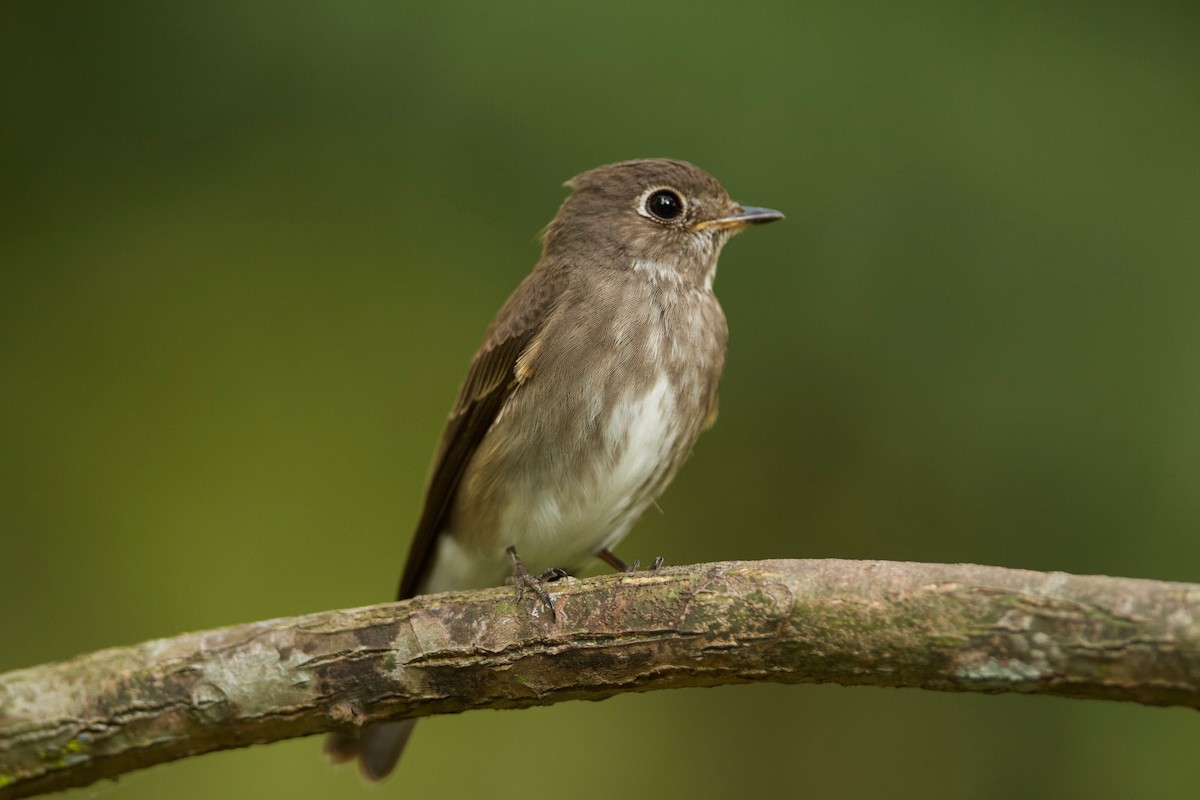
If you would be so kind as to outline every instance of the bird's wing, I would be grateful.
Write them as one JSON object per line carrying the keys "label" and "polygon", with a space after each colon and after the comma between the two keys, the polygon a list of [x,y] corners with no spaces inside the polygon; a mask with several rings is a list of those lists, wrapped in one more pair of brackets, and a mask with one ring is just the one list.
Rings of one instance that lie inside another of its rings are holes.
{"label": "bird's wing", "polygon": [[472,362],[444,431],[427,486],[424,507],[415,533],[399,588],[398,600],[414,596],[431,565],[438,535],[444,526],[462,477],[474,454],[508,398],[530,375],[530,351],[565,286],[565,279],[559,274],[546,271],[532,273],[517,289],[497,314]]}

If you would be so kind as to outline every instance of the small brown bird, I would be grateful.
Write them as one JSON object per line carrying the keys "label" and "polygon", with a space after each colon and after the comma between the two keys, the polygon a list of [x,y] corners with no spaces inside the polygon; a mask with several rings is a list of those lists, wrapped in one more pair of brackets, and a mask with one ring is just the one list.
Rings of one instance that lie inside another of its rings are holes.
{"label": "small brown bird", "polygon": [[[399,589],[399,600],[426,593],[503,585],[511,574],[521,589],[532,588],[553,611],[549,596],[532,573],[577,570],[596,557],[621,570],[626,565],[610,551],[673,479],[701,433],[715,422],[727,339],[726,319],[712,289],[719,253],[730,237],[747,226],[782,219],[781,212],[735,204],[715,178],[687,162],[652,158],[606,165],[578,175],[566,184],[573,191],[544,232],[542,258],[497,313],[471,363],[434,459],[424,504]],[[335,762],[358,758],[365,777],[376,781],[392,771],[416,720],[405,720],[332,735],[325,748]]]}

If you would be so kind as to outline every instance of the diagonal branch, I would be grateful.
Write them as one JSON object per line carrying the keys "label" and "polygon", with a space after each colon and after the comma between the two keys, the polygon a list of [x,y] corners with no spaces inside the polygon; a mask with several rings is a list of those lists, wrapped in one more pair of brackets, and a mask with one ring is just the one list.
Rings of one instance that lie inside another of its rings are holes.
{"label": "diagonal branch", "polygon": [[621,692],[745,682],[829,682],[958,691],[1019,692],[1200,708],[1200,585],[1036,572],[980,566],[826,560],[778,560],[705,564],[553,584],[559,619],[515,607],[512,590],[500,589],[420,597],[411,601],[252,623],[105,650],[63,662],[0,674],[0,800],[74,787],[185,756],[316,733],[347,725],[478,708],[516,708],[574,699],[601,699]]}

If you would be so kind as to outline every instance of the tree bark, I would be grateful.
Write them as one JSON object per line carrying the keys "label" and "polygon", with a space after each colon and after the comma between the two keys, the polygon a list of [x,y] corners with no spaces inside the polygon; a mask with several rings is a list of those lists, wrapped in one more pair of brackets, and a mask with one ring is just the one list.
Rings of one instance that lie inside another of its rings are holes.
{"label": "tree bark", "polygon": [[775,560],[704,564],[551,584],[558,619],[506,588],[420,597],[404,602],[251,623],[100,651],[63,662],[0,674],[0,798],[18,798],[72,787],[186,756],[391,719],[485,708],[517,708],[575,699],[602,699],[621,692],[751,682],[829,682],[979,692],[1018,692],[1200,708],[1200,585],[1016,570],[982,566],[827,560]]}

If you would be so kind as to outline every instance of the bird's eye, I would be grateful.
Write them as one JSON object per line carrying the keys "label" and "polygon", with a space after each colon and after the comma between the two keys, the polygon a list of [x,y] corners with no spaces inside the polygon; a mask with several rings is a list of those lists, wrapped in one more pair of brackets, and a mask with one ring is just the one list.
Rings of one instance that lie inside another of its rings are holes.
{"label": "bird's eye", "polygon": [[646,212],[654,218],[662,220],[672,220],[677,218],[684,212],[684,202],[677,192],[669,189],[660,189],[651,193],[646,199],[644,205]]}

